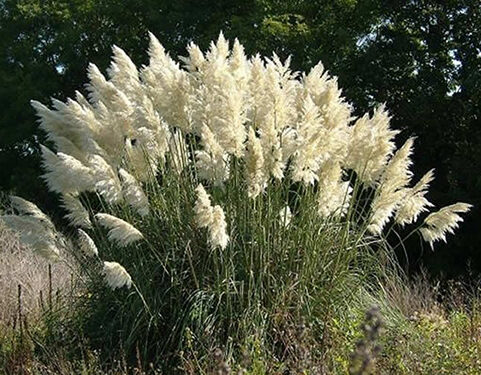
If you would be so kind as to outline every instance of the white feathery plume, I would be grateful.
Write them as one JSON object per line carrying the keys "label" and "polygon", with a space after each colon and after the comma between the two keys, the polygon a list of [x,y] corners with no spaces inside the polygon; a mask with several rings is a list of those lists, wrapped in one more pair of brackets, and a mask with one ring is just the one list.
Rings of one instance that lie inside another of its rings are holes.
{"label": "white feathery plume", "polygon": [[321,121],[319,110],[309,94],[303,101],[299,122],[296,129],[297,137],[297,145],[292,164],[292,179],[294,182],[301,181],[306,185],[312,185],[317,181],[318,177],[317,173],[320,167],[321,160],[320,155],[321,151],[320,144],[321,140],[327,136],[321,127]]}
{"label": "white feathery plume", "polygon": [[264,168],[264,159],[262,147],[260,140],[256,135],[254,129],[249,127],[247,150],[245,157],[246,171],[246,178],[248,189],[248,194],[250,198],[255,198],[264,191],[267,181],[266,174]]}
{"label": "white feathery plume", "polygon": [[135,101],[142,97],[142,89],[137,68],[128,55],[120,48],[114,45],[112,49],[113,51],[113,56],[111,64],[107,71],[111,81],[115,86],[118,89],[125,93],[130,100]]}
{"label": "white feathery plume", "polygon": [[187,132],[191,131],[192,127],[190,115],[190,101],[193,89],[191,79],[185,70],[180,69],[179,64],[173,61],[153,34],[149,33],[150,39],[149,51],[148,52],[150,58],[149,65],[141,71],[141,76],[145,91],[152,100],[154,105],[154,109],[160,113],[165,121],[173,126],[179,127],[182,131]]}
{"label": "white feathery plume", "polygon": [[194,43],[190,42],[187,47],[188,57],[180,57],[180,61],[184,62],[185,67],[190,73],[194,73],[202,69],[203,65],[205,62],[205,58],[203,53],[199,47]]}
{"label": "white feathery plume", "polygon": [[410,138],[405,143],[393,156],[386,167],[381,177],[378,189],[371,205],[371,215],[367,229],[373,234],[379,235],[399,207],[408,192],[407,186],[411,180],[412,174],[409,168],[412,164],[411,157],[414,139]]}
{"label": "white feathery plume", "polygon": [[122,187],[123,195],[127,203],[131,206],[142,216],[148,215],[149,211],[149,203],[147,197],[143,191],[141,187],[135,178],[125,170],[121,168],[119,171],[119,174],[122,180]]}
{"label": "white feathery plume", "polygon": [[242,54],[237,48],[234,62],[229,56],[229,44],[221,34],[217,42],[212,44],[201,67],[190,74],[194,79],[194,93],[192,98],[193,122],[194,131],[201,133],[201,138],[205,132],[204,127],[208,126],[215,137],[216,141],[225,153],[239,157],[243,156],[246,131],[244,123],[247,100],[247,78],[248,70],[241,71],[248,65],[242,63]]}
{"label": "white feathery plume", "polygon": [[83,163],[87,162],[86,161],[86,153],[82,150],[68,138],[62,136],[58,136],[53,133],[49,133],[47,138],[55,144],[55,148],[57,152],[61,152],[72,156]]}
{"label": "white feathery plume", "polygon": [[[320,62],[315,67],[310,70],[309,74],[303,76],[302,81],[301,98],[309,96],[320,111],[322,134],[318,136],[319,143],[317,152],[321,164],[328,160],[334,160],[343,161],[347,156],[351,130],[349,126],[352,110],[350,105],[341,97],[341,91],[338,87],[338,83],[336,78],[330,78],[328,74]],[[298,106],[300,107],[303,102],[298,99]]]}
{"label": "white feathery plume", "polygon": [[229,59],[229,68],[231,73],[234,77],[237,83],[237,86],[244,88],[244,84],[246,86],[250,77],[250,72],[247,59],[245,54],[244,47],[242,46],[237,38],[235,38],[233,46],[231,55]]}
{"label": "white feathery plume", "polygon": [[249,100],[249,105],[246,114],[247,120],[251,123],[258,123],[260,118],[261,120],[264,115],[264,104],[266,100],[266,96],[264,95],[266,82],[265,77],[265,66],[259,54],[257,54],[249,60],[248,65],[250,70],[250,74],[248,82]]}
{"label": "white feathery plume", "polygon": [[259,131],[260,135],[260,139],[264,156],[263,155],[266,171],[276,179],[280,180],[284,178],[284,172],[285,164],[283,160],[282,146],[280,140],[280,135],[273,124],[274,124],[273,116],[272,118],[268,118],[264,126],[260,127]]}
{"label": "white feathery plume", "polygon": [[63,117],[57,111],[51,110],[46,106],[39,102],[31,99],[30,104],[35,110],[38,117],[39,127],[46,132],[48,138],[52,134],[70,139],[71,135],[70,131],[71,129],[65,121]]}
{"label": "white feathery plume", "polygon": [[367,114],[356,121],[353,127],[350,139],[349,152],[346,159],[346,167],[354,170],[362,181],[367,183],[373,186],[378,180],[395,149],[394,136],[400,132],[389,128],[390,117],[385,109],[384,104],[375,110],[371,119]]}
{"label": "white feathery plume", "polygon": [[296,120],[295,103],[295,92],[296,88],[300,83],[294,79],[295,75],[289,70],[290,58],[283,64],[274,53],[273,60],[267,59],[267,64],[265,69],[264,92],[265,97],[258,111],[256,120],[259,125],[259,130],[261,142],[263,149],[266,168],[273,177],[280,180],[284,177],[284,171],[287,160],[290,155],[286,150],[292,150],[292,147],[284,148],[282,137],[286,132],[286,130],[294,124]]}
{"label": "white feathery plume", "polygon": [[111,165],[103,158],[99,155],[92,155],[89,160],[89,164],[94,176],[95,188],[109,204],[115,204],[122,200],[122,189],[119,178]]}
{"label": "white feathery plume", "polygon": [[97,154],[107,159],[116,166],[120,164],[125,152],[124,147],[125,143],[125,139],[131,135],[132,130],[127,120],[130,119],[134,122],[134,114],[130,115],[129,113],[124,113],[124,119],[119,119],[113,109],[106,107],[101,101],[95,108],[96,115],[102,125],[91,144],[97,146],[97,149],[90,146],[89,154]]}
{"label": "white feathery plume", "polygon": [[217,141],[215,136],[208,126],[204,124],[201,131],[201,141],[204,149],[196,151],[197,166],[199,173],[199,177],[208,181],[212,182],[217,186],[222,185],[225,180],[229,177],[229,171],[228,156],[224,151],[224,150]]}
{"label": "white feathery plume", "polygon": [[404,187],[409,184],[413,173],[409,170],[412,165],[411,155],[413,154],[414,138],[409,138],[403,145],[402,147],[397,150],[387,165],[381,177],[381,184],[387,184],[393,188],[397,188]]}
{"label": "white feathery plume", "polygon": [[75,92],[75,98],[78,103],[84,107],[91,107],[90,103],[89,103],[87,98],[85,98],[85,97],[82,93],[77,90]]}
{"label": "white feathery plume", "polygon": [[194,207],[195,215],[195,219],[197,224],[200,228],[209,227],[213,220],[212,215],[213,217],[213,209],[211,203],[210,197],[205,190],[202,184],[199,184],[195,190],[197,197],[196,202]]}
{"label": "white feathery plume", "polygon": [[54,228],[47,227],[44,221],[33,216],[5,215],[1,215],[0,219],[7,227],[17,233],[22,243],[29,247],[38,254],[50,260],[57,260],[60,253],[58,246],[59,243],[58,236]]}
{"label": "white feathery plume", "polygon": [[419,229],[424,240],[430,244],[432,249],[434,242],[441,240],[446,242],[446,235],[449,233],[454,233],[455,228],[458,228],[459,224],[464,219],[458,214],[468,212],[472,206],[472,205],[464,203],[457,203],[441,208],[439,211],[432,213],[425,218],[423,227]]}
{"label": "white feathery plume", "polygon": [[350,204],[352,189],[348,181],[342,181],[343,172],[339,162],[333,161],[324,163],[319,172],[319,182],[318,187],[319,191],[318,204],[318,212],[321,217],[324,218],[343,216],[346,214]]}
{"label": "white feathery plume", "polygon": [[116,262],[110,262],[104,261],[104,265],[103,269],[105,280],[107,284],[110,288],[114,290],[117,288],[121,288],[125,285],[128,289],[132,286],[132,281],[131,277],[128,273],[123,266]]}
{"label": "white feathery plume", "polygon": [[134,106],[125,93],[119,89],[111,82],[107,80],[97,67],[93,64],[89,64],[88,71],[89,82],[86,86],[89,92],[89,99],[97,110],[101,109],[102,107],[110,113],[111,119],[115,122],[110,130],[118,129],[125,133],[131,124],[132,119],[128,117],[134,112]]}
{"label": "white feathery plume", "polygon": [[85,151],[88,140],[92,138],[94,134],[100,126],[90,106],[86,107],[70,99],[66,103],[53,99],[52,101],[54,110],[49,109],[41,103],[35,101],[31,101],[31,105],[35,109],[40,120],[40,126],[47,134],[47,138],[56,144],[57,151],[71,155],[83,162],[83,152]]}
{"label": "white feathery plume", "polygon": [[76,227],[80,227],[88,229],[91,228],[92,224],[90,219],[88,210],[83,206],[78,197],[67,194],[62,196],[62,206],[66,209],[68,213],[63,217],[69,220],[70,224]]}
{"label": "white feathery plume", "polygon": [[434,178],[434,171],[430,170],[421,178],[415,186],[407,190],[407,192],[400,205],[396,213],[395,218],[396,223],[403,226],[414,223],[418,218],[421,213],[428,211],[428,207],[433,207],[432,203],[428,201],[425,197],[428,191],[429,185]]}
{"label": "white feathery plume", "polygon": [[92,173],[89,168],[73,157],[62,153],[55,154],[43,145],[41,146],[43,161],[43,165],[47,172],[43,176],[50,190],[62,194],[77,194],[84,191],[91,191],[94,187],[94,183]]}
{"label": "white feathery plume", "polygon": [[[50,137],[56,144],[60,148],[65,147],[68,150],[72,150],[72,155],[84,163],[87,163],[88,155],[96,153],[102,155],[107,152],[111,153],[118,152],[115,148],[119,143],[119,139],[123,138],[118,126],[119,122],[113,119],[114,115],[109,113],[102,101],[95,106],[90,105],[85,98],[77,92],[77,102],[69,98],[65,104],[59,101],[54,101],[54,107],[70,129],[69,131],[71,135],[67,137],[71,142],[71,145],[61,139],[55,139],[55,133]],[[70,154],[68,151],[64,153]]]}
{"label": "white feathery plume", "polygon": [[213,248],[218,247],[223,249],[227,246],[229,239],[227,232],[227,226],[224,212],[219,205],[212,207],[210,199],[202,184],[199,184],[195,190],[197,195],[197,199],[194,206],[195,218],[197,225],[201,228],[207,228],[209,233],[209,242]]}
{"label": "white feathery plume", "polygon": [[227,233],[227,225],[225,219],[225,215],[223,209],[219,205],[213,206],[212,218],[212,222],[209,228],[209,240],[213,248],[218,247],[225,249],[229,241],[229,237]]}
{"label": "white feathery plume", "polygon": [[50,218],[33,203],[22,198],[17,196],[10,196],[10,200],[14,208],[21,214],[30,216],[38,220],[49,229],[56,229]]}
{"label": "white feathery plume", "polygon": [[108,235],[109,240],[113,241],[122,247],[127,246],[143,238],[142,233],[129,223],[117,217],[108,214],[102,213],[97,213],[95,216],[99,223],[104,227],[109,230]]}
{"label": "white feathery plume", "polygon": [[90,138],[101,128],[101,125],[96,118],[91,106],[83,106],[76,101],[70,98],[69,97],[65,103],[54,99],[53,102],[53,106],[57,111],[57,112],[69,126],[68,134],[71,134],[70,139],[81,148],[85,139]]}
{"label": "white feathery plume", "polygon": [[102,101],[103,102],[108,102],[116,95],[118,91],[115,87],[113,83],[107,81],[107,80],[94,63],[89,63],[87,70],[87,74],[89,79],[89,83],[85,86],[89,92],[88,97],[91,103],[95,105]]}
{"label": "white feathery plume", "polygon": [[154,108],[151,100],[146,96],[144,96],[142,105],[137,107],[135,114],[135,127],[137,130],[132,137],[136,139],[140,140],[140,144],[146,151],[150,159],[155,163],[159,159],[163,160],[169,148],[169,142],[171,134],[168,124],[160,118],[160,116]]}
{"label": "white feathery plume", "polygon": [[79,246],[83,253],[89,257],[93,257],[98,256],[98,250],[96,245],[92,238],[84,231],[82,229],[78,229],[78,232]]}
{"label": "white feathery plume", "polygon": [[157,166],[161,150],[158,143],[158,129],[153,130],[148,128],[142,127],[143,128],[136,129],[131,138],[127,139],[125,144],[126,150],[126,161],[130,168],[139,180],[144,181],[148,181],[152,179],[157,170]]}
{"label": "white feathery plume", "polygon": [[87,88],[89,91],[89,98],[95,111],[96,117],[101,126],[97,127],[95,136],[97,142],[107,153],[111,160],[118,160],[121,156],[125,137],[129,135],[134,121],[134,103],[128,98],[126,94],[117,88],[113,83],[108,81],[94,64],[90,64],[88,68],[88,76],[90,80]]}

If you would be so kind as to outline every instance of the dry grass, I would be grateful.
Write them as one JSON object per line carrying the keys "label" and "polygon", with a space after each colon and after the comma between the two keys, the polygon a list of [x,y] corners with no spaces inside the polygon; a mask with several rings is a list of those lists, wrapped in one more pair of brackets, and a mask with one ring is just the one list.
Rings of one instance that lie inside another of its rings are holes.
{"label": "dry grass", "polygon": [[440,287],[439,283],[434,284],[429,281],[425,271],[421,271],[417,276],[410,280],[387,279],[384,284],[384,288],[386,296],[386,303],[390,306],[399,310],[404,316],[408,317],[417,312],[441,313],[446,308],[440,302]]}
{"label": "dry grass", "polygon": [[22,315],[28,316],[29,320],[34,320],[40,316],[42,301],[48,304],[48,299],[69,288],[72,281],[72,270],[64,263],[49,264],[47,260],[35,254],[29,249],[22,245],[14,234],[6,229],[0,227],[0,296],[0,325],[9,325],[18,314],[19,304],[19,289],[21,289],[21,305]]}

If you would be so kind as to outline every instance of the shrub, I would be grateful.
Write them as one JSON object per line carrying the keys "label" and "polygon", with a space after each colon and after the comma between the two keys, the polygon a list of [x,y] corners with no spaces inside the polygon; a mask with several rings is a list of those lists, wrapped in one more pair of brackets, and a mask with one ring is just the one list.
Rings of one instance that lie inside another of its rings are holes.
{"label": "shrub", "polygon": [[[327,321],[340,314],[360,293],[369,291],[392,265],[387,233],[412,224],[433,205],[425,198],[433,170],[412,184],[411,161],[414,140],[410,137],[397,151],[394,139],[398,132],[389,127],[389,114],[382,105],[371,114],[354,120],[351,106],[343,100],[335,78],[330,77],[320,63],[307,74],[293,72],[275,55],[270,59],[257,56],[247,59],[237,39],[231,49],[222,34],[205,55],[196,45],[190,44],[182,67],[169,57],[153,35],[149,49],[150,63],[139,71],[125,53],[117,47],[106,79],[94,64],[88,70],[87,98],[79,92],[65,103],[53,99],[53,110],[32,100],[42,127],[56,152],[42,145],[44,176],[50,190],[60,195],[71,226],[79,229],[76,241],[83,253],[76,253],[93,293],[78,310],[85,314],[85,328],[91,340],[106,350],[122,350],[166,365],[194,340],[199,362],[221,347],[227,361],[253,342],[271,357],[296,356],[279,334],[282,325],[290,326],[303,322],[311,327],[313,338],[322,344],[327,336]],[[31,247],[53,259],[61,257],[66,239],[34,204],[13,197],[12,213],[2,217]],[[453,231],[461,220],[459,214],[469,210],[469,204],[457,203],[430,214],[407,235],[418,233],[431,245]]]}

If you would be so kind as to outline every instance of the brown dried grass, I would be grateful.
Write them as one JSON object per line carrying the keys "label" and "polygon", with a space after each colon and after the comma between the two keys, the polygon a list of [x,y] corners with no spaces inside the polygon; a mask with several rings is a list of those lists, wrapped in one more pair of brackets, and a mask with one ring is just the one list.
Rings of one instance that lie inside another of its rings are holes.
{"label": "brown dried grass", "polygon": [[42,302],[48,303],[48,299],[69,289],[73,279],[72,269],[63,262],[51,263],[22,245],[16,235],[7,229],[0,226],[0,325],[9,325],[18,314],[19,306],[19,288],[21,292],[21,305],[22,315],[27,316],[31,320],[40,317]]}

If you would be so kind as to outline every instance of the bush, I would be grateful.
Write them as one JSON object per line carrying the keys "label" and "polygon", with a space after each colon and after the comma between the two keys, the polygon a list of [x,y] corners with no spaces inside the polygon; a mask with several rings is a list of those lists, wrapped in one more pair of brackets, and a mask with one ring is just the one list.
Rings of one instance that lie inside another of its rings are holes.
{"label": "bush", "polygon": [[[372,114],[353,120],[351,106],[343,100],[336,81],[318,64],[306,75],[293,72],[274,55],[272,59],[246,58],[241,45],[236,40],[231,51],[222,34],[205,55],[191,43],[182,68],[169,57],[156,39],[151,35],[150,63],[139,71],[124,52],[116,47],[107,80],[93,64],[89,68],[88,100],[79,92],[75,100],[53,101],[53,111],[33,100],[43,128],[57,153],[42,145],[44,176],[50,190],[60,195],[71,226],[79,229],[75,243],[84,253],[75,252],[92,294],[79,305],[86,332],[93,344],[112,354],[123,350],[134,360],[135,356],[170,368],[182,358],[199,367],[220,349],[225,363],[240,359],[242,348],[257,351],[258,357],[298,362],[304,352],[287,336],[299,323],[308,327],[310,340],[318,344],[311,361],[322,360],[331,320],[343,316],[361,295],[371,295],[379,281],[395,269],[387,235],[413,223],[432,206],[425,196],[434,173],[430,170],[416,183],[412,185],[411,160],[414,139],[409,139],[396,151],[394,138],[398,132],[389,128],[389,115],[382,105]],[[52,221],[33,204],[13,196],[12,213],[1,217],[6,224],[19,231],[22,239],[39,252],[53,259],[62,257],[68,240],[54,228]],[[459,214],[469,210],[469,204],[457,203],[430,214],[407,235],[418,233],[431,245],[453,231],[462,220]],[[195,352],[181,352],[193,347]]]}

